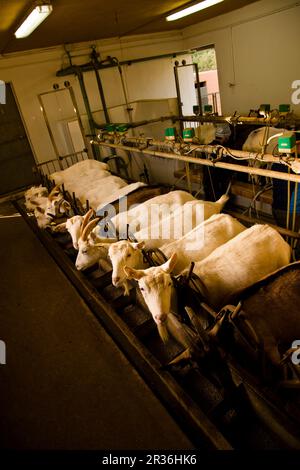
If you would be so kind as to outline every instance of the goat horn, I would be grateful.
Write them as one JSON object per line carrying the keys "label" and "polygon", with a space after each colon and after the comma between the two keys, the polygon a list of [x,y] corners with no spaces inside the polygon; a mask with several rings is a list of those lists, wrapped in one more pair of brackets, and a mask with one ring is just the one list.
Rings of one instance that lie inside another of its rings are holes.
{"label": "goat horn", "polygon": [[82,235],[84,230],[91,218],[94,214],[94,210],[92,209],[90,209],[84,216],[82,224],[80,230],[80,236]]}
{"label": "goat horn", "polygon": [[100,219],[101,218],[96,218],[89,222],[85,227],[81,235],[81,239],[86,241],[89,234],[98,223]]}

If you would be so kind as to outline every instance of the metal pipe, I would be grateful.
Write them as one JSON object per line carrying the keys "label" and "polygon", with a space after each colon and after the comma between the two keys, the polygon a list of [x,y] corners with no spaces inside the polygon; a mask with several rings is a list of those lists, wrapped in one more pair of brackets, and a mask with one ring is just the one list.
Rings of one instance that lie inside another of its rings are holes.
{"label": "metal pipe", "polygon": [[[291,183],[289,179],[288,183],[287,192],[287,215],[286,228],[289,229],[290,221],[290,206],[291,188]],[[288,174],[290,177],[290,169],[288,169]]]}
{"label": "metal pipe", "polygon": [[262,118],[247,116],[218,116],[210,115],[198,116],[186,116],[178,117],[178,120],[182,120],[188,122],[196,122],[203,123],[207,122],[218,123],[239,124],[248,124],[260,126],[265,126],[288,125],[300,125],[300,118],[292,115],[290,117],[290,121],[284,117],[274,117]]}
{"label": "metal pipe", "polygon": [[110,120],[106,103],[105,97],[101,79],[99,73],[99,69],[97,68],[98,62],[99,64],[98,57],[97,53],[94,46],[92,49],[91,57],[94,70],[96,78],[98,88],[102,105],[106,123],[110,123]]}
{"label": "metal pipe", "polygon": [[133,108],[130,107],[126,89],[125,83],[123,75],[122,67],[120,64],[119,60],[117,58],[113,58],[117,61],[117,65],[120,78],[124,97],[126,105],[126,109],[128,116],[129,122],[132,126],[133,122],[132,117],[131,111],[132,113]]}
{"label": "metal pipe", "polygon": [[177,104],[178,109],[179,117],[180,134],[182,135],[183,131],[183,120],[182,105],[181,98],[179,81],[178,72],[177,66],[174,66],[174,74],[176,90]]}
{"label": "metal pipe", "polygon": [[201,117],[203,114],[202,105],[201,90],[199,76],[199,70],[198,65],[197,63],[193,63],[193,66],[195,70],[196,80],[197,97],[198,99],[199,113]]}
{"label": "metal pipe", "polygon": [[[105,142],[92,142],[96,145],[119,149],[128,151],[141,153],[147,155],[155,156],[172,160],[193,163],[200,165],[219,168],[235,171],[252,175],[256,175],[267,176],[271,178],[288,181],[300,182],[300,175],[293,175],[265,169],[257,168],[228,163],[219,162],[215,162],[206,159],[180,155],[173,153],[168,153],[146,149],[142,149],[118,144],[113,144]],[[262,157],[264,154],[256,154]],[[246,154],[250,152],[242,152]]]}
{"label": "metal pipe", "polygon": [[44,119],[47,127],[51,142],[56,155],[59,166],[61,170],[63,169],[60,161],[59,158],[60,157],[58,148],[56,144],[54,136],[52,131],[51,126],[46,113],[42,99],[43,98],[39,95],[38,94],[38,99],[40,104],[40,108],[43,114]]}
{"label": "metal pipe", "polygon": [[98,87],[101,100],[106,123],[110,123],[110,120],[107,107],[102,84],[100,77],[99,72],[95,67],[95,71],[96,79]]}
{"label": "metal pipe", "polygon": [[[300,233],[298,232],[294,232],[285,228],[269,223],[267,224],[273,228],[284,237],[287,237],[292,238],[298,240],[300,239]],[[246,216],[245,214],[236,211],[230,210],[226,210],[225,208],[225,212],[242,221],[252,223],[253,225],[253,221],[255,223],[261,224],[261,220]]]}
{"label": "metal pipe", "polygon": [[[232,149],[227,148],[220,145],[189,144],[175,143],[176,142],[158,141],[152,138],[136,137],[126,137],[120,142],[124,144],[131,143],[147,147],[151,146],[168,148],[170,152],[176,154],[176,156],[181,155],[182,145],[188,146],[189,150],[186,155],[196,151],[216,155],[221,152],[222,156],[230,156],[237,159],[249,160],[255,160],[264,163],[276,163],[280,162],[279,158],[274,156],[271,154],[258,153]],[[111,139],[111,135],[107,135],[107,139]],[[285,157],[281,157],[281,161],[285,161]],[[131,150],[136,147],[130,147]]]}
{"label": "metal pipe", "polygon": [[298,192],[298,183],[295,183],[294,196],[293,213],[292,227],[292,231],[295,231],[296,221],[297,206]]}
{"label": "metal pipe", "polygon": [[[72,102],[77,118],[78,123],[80,128],[83,140],[85,142],[86,148],[87,150],[88,148],[88,144],[87,139],[85,133],[84,127],[82,121],[77,103],[74,91],[72,87],[68,87],[69,92],[71,97]],[[75,152],[78,153],[80,152]]]}
{"label": "metal pipe", "polygon": [[[180,55],[192,54],[190,50],[186,50],[182,51],[178,51],[176,52],[157,55],[141,58],[134,59],[130,59],[119,62],[120,65],[131,65],[137,63],[166,58],[175,58]],[[99,61],[97,65],[97,69],[103,69],[110,68],[118,66],[118,63],[110,59],[114,59],[115,58],[108,57],[105,61]],[[56,76],[62,77],[74,74],[74,70],[77,66],[71,65],[67,67],[56,72]],[[86,63],[80,66],[80,67],[83,72],[91,71],[93,70],[93,66],[91,62]]]}
{"label": "metal pipe", "polygon": [[[85,108],[87,113],[88,119],[89,124],[92,136],[96,137],[96,123],[94,120],[90,106],[90,105],[87,93],[84,82],[84,78],[82,73],[80,67],[76,67],[76,76],[77,76],[81,91],[84,102]],[[99,150],[96,146],[92,146],[92,149],[94,157],[99,159],[100,158],[100,154]]]}

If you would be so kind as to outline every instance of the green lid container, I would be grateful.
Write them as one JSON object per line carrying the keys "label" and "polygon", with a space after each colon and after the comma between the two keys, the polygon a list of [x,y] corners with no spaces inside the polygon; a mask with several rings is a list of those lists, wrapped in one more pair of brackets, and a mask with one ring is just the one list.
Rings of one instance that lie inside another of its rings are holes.
{"label": "green lid container", "polygon": [[207,113],[211,113],[213,112],[213,108],[212,105],[204,105],[204,112]]}
{"label": "green lid container", "polygon": [[116,128],[115,124],[107,124],[104,129],[108,132],[114,132]]}
{"label": "green lid container", "polygon": [[185,128],[183,131],[183,140],[186,141],[192,141],[192,140],[195,135],[195,133],[194,128]]}
{"label": "green lid container", "polygon": [[168,137],[175,137],[176,133],[176,128],[174,127],[168,127],[170,128],[166,128],[165,131],[165,136]]}
{"label": "green lid container", "polygon": [[283,135],[278,137],[278,151],[282,153],[292,153],[295,151],[296,143],[296,136],[294,132],[285,132]]}
{"label": "green lid container", "polygon": [[121,132],[122,133],[127,131],[128,129],[128,128],[127,124],[120,124],[116,126],[116,130],[117,132]]}
{"label": "green lid container", "polygon": [[290,104],[280,104],[279,107],[279,112],[281,113],[285,113],[290,112]]}

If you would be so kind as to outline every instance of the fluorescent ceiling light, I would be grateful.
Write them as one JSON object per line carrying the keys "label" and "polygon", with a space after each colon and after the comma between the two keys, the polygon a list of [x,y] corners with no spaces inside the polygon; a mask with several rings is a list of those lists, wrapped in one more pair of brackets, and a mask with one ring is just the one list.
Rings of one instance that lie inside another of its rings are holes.
{"label": "fluorescent ceiling light", "polygon": [[189,15],[197,12],[217,4],[225,0],[205,0],[192,6],[186,8],[168,16],[166,18],[167,21],[173,21]]}
{"label": "fluorescent ceiling light", "polygon": [[49,3],[45,5],[40,5],[35,7],[27,17],[22,24],[15,33],[16,38],[23,38],[28,36],[47,18],[52,11],[52,7]]}

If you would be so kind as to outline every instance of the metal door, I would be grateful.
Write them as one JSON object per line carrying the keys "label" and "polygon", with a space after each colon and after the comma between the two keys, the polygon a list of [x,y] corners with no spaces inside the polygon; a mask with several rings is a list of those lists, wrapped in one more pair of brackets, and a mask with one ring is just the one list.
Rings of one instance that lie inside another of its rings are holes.
{"label": "metal door", "polygon": [[25,187],[36,182],[37,178],[35,171],[35,161],[26,133],[23,123],[12,89],[11,84],[6,83],[6,104],[0,104],[0,195],[8,193]]}

